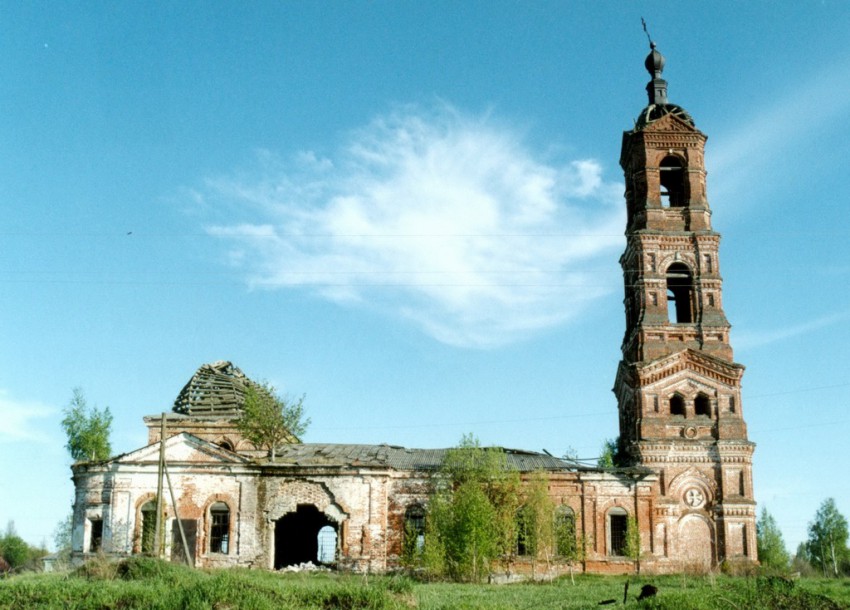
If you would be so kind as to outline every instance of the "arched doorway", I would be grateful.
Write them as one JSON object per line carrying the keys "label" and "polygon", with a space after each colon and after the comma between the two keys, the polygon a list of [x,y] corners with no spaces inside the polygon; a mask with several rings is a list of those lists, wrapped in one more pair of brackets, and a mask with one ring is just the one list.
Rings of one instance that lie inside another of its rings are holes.
{"label": "arched doorway", "polygon": [[679,551],[680,559],[688,568],[698,570],[709,570],[713,563],[713,547],[711,529],[707,521],[699,515],[687,515],[679,522]]}
{"label": "arched doorway", "polygon": [[[294,512],[287,513],[275,522],[274,539],[275,543],[274,556],[274,569],[308,562],[317,563],[331,563],[325,560],[328,555],[328,530],[323,528],[329,527],[333,532],[333,544],[336,545],[336,524],[332,521],[314,505],[308,504],[299,504]],[[319,556],[320,548],[320,533],[322,529],[322,557]]]}

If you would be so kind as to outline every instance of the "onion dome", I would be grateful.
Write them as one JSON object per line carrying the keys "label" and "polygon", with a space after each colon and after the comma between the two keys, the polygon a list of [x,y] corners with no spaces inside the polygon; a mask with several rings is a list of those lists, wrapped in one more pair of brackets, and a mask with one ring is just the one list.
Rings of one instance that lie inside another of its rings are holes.
{"label": "onion dome", "polygon": [[668,102],[667,95],[667,83],[662,77],[665,61],[664,56],[658,51],[654,42],[650,42],[650,51],[643,64],[652,78],[646,87],[649,104],[641,112],[636,121],[636,129],[641,129],[664,116],[671,114],[693,127],[695,125],[693,119],[682,107]]}

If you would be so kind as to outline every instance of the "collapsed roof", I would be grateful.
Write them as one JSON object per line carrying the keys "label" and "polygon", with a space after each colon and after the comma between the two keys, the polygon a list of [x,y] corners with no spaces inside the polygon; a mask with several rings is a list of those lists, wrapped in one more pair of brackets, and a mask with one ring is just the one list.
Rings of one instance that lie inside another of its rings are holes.
{"label": "collapsed roof", "polygon": [[218,361],[202,365],[183,388],[174,402],[173,411],[180,414],[200,416],[238,416],[244,404],[246,390],[251,386],[258,387],[257,383],[249,379],[239,368],[228,361]]}

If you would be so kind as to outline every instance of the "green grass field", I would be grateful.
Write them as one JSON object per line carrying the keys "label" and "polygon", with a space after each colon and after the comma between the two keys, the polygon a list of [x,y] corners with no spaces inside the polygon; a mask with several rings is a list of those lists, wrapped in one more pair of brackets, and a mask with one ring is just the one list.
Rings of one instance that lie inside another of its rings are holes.
{"label": "green grass field", "polygon": [[[795,610],[826,610],[850,608],[850,579],[807,579],[791,582],[780,579],[713,576],[660,576],[622,577],[578,576],[573,585],[568,578],[545,584],[477,585],[445,583],[418,583],[406,577],[385,577],[324,574],[282,574],[244,570],[194,571],[184,567],[144,558],[117,563],[94,562],[71,574],[32,574],[0,579],[0,609],[125,610],[256,610],[356,610],[401,610],[414,608],[423,610],[534,609],[645,608],[679,610],[695,609],[752,610],[772,609]],[[656,597],[639,602],[635,600],[643,584],[653,583],[659,590]],[[623,604],[624,585],[630,581],[628,600]],[[617,600],[610,605],[598,605],[604,600]]]}

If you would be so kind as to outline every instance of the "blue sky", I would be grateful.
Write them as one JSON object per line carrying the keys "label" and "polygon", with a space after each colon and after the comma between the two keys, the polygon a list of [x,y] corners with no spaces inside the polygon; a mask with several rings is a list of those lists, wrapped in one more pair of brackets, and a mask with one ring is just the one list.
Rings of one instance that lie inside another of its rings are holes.
{"label": "blue sky", "polygon": [[619,257],[625,243],[619,140],[646,103],[642,15],[666,60],[670,99],[686,108],[707,135],[708,190],[715,228],[722,233],[721,268],[736,360],[747,366],[743,410],[757,448],[754,473],[757,500],[775,515],[792,551],[823,498],[830,497],[850,516],[850,494],[842,456],[850,428],[847,397],[850,386],[850,211],[846,183],[850,144],[850,4],[843,2],[374,2],[2,3],[0,15],[0,462],[0,525],[14,519],[18,532],[31,543],[48,542],[73,497],[60,419],[75,386],[114,413],[113,448],[120,453],[145,444],[144,415],[166,411],[198,365],[230,359],[248,375],[305,398],[313,423],[304,440],[446,447],[473,431],[484,443],[593,457],[618,428],[613,383],[624,325]]}

